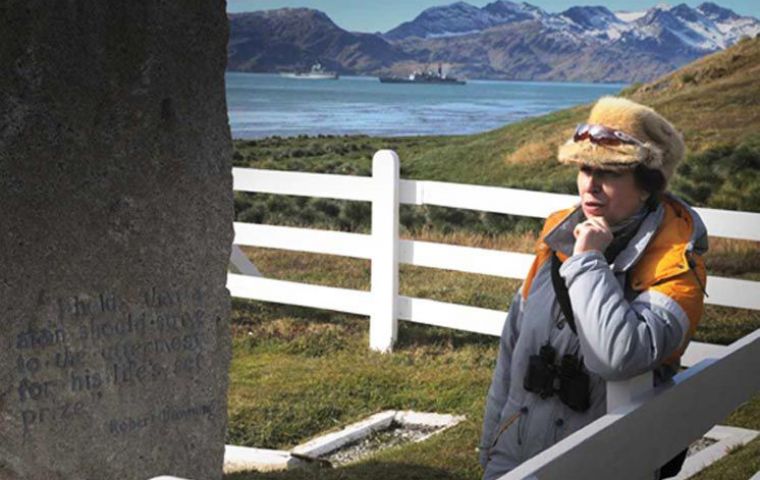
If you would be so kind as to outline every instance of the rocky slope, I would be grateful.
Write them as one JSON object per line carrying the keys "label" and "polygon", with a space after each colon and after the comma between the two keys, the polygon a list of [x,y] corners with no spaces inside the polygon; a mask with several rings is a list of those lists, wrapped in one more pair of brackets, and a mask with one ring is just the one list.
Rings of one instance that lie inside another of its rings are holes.
{"label": "rocky slope", "polygon": [[230,14],[230,37],[228,47],[228,69],[236,71],[267,72],[307,69],[318,60],[326,68],[343,73],[371,72],[411,58],[408,54],[376,34],[354,33],[341,29],[323,12],[306,8],[286,9],[235,14]]}

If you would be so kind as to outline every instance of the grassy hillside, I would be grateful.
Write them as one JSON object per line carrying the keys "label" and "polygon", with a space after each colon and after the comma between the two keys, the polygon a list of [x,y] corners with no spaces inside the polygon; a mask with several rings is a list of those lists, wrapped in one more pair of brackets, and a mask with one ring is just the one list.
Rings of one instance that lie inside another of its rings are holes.
{"label": "grassy hillside", "polygon": [[[415,409],[467,415],[466,421],[445,433],[411,447],[393,448],[362,462],[341,468],[229,475],[228,480],[385,479],[442,479],[475,480],[481,477],[476,451],[484,401],[497,349],[496,338],[400,322],[399,341],[393,354],[379,355],[368,351],[367,317],[257,302],[235,301],[233,314],[234,354],[231,376],[228,441],[233,444],[286,449],[326,430],[333,429],[385,409]],[[236,141],[235,164],[240,166],[369,176],[372,154],[379,148],[391,148],[400,153],[403,177],[575,193],[575,168],[558,165],[554,158],[557,147],[588,114],[590,104],[535,118],[478,135],[445,137],[385,138],[324,136]],[[754,39],[700,61],[651,84],[632,86],[622,94],[658,109],[684,131],[690,152],[672,188],[698,205],[760,211],[760,71],[760,39]],[[505,216],[442,208],[402,208],[402,237],[504,250],[531,252],[538,222]],[[369,206],[365,203],[294,197],[237,194],[236,213],[241,221],[299,225],[355,231],[368,230]],[[402,265],[400,272],[400,294],[506,311],[519,281]],[[347,258],[250,247],[245,251],[266,277],[363,290],[369,289],[369,261]],[[760,281],[759,243],[714,238],[706,261],[711,274]],[[724,345],[760,328],[760,312],[708,305],[695,339]],[[698,475],[699,480],[747,479],[759,468],[760,438]],[[722,423],[760,430],[760,396],[755,396]]]}
{"label": "grassy hillside", "polygon": [[760,38],[744,40],[727,50],[703,58],[649,84],[631,88],[627,95],[633,100],[649,104],[675,123],[684,133],[687,144],[694,153],[716,146],[741,143],[760,133]]}

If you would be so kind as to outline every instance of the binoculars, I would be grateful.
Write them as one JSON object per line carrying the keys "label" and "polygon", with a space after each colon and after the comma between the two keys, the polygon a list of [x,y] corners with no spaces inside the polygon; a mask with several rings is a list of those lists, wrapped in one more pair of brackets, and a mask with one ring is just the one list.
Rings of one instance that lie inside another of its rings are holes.
{"label": "binoculars", "polygon": [[545,399],[557,394],[560,400],[571,409],[578,412],[585,412],[590,406],[590,377],[584,370],[581,362],[576,356],[568,354],[562,356],[558,365],[555,364],[556,352],[552,345],[547,344],[541,347],[539,354],[530,356],[527,374],[525,375],[523,385],[525,390],[536,394]]}

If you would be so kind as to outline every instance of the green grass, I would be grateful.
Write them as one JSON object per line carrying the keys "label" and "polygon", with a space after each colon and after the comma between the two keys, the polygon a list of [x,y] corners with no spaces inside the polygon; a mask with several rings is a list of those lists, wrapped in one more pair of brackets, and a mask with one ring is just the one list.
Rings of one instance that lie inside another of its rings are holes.
{"label": "green grass", "polygon": [[[234,301],[234,355],[231,373],[228,443],[268,448],[287,449],[312,437],[386,409],[410,409],[467,415],[467,420],[451,430],[420,444],[387,450],[366,461],[332,470],[315,468],[286,472],[227,475],[227,480],[278,479],[413,479],[417,478],[480,479],[476,451],[484,401],[497,351],[497,338],[401,322],[397,347],[392,354],[381,355],[368,350],[368,320],[364,317],[313,309],[254,302]],[[519,282],[495,277],[408,266],[403,266],[400,273],[401,294],[502,310],[506,310]],[[369,262],[334,256],[251,248],[245,250],[265,276],[315,284],[367,290],[369,286]],[[701,341],[728,343],[760,327],[760,312],[708,306],[696,338]],[[490,237],[462,233],[445,235],[428,231],[423,240],[529,252],[535,238],[527,234]],[[741,276],[757,270],[756,262],[733,262],[733,256],[757,250],[754,242],[714,241],[715,258],[709,259],[713,273]],[[760,430],[760,395],[733,413],[724,423]],[[720,463],[732,469],[734,460],[744,449]],[[703,478],[726,478],[718,465],[715,475]]]}
{"label": "green grass", "polygon": [[693,480],[724,480],[729,479],[733,480],[748,479],[760,470],[760,438],[757,438],[745,446],[731,451],[730,455],[707,468],[691,478]]}
{"label": "green grass", "polygon": [[[233,365],[231,371],[229,441],[235,444],[274,448],[288,448],[326,430],[335,429],[373,413],[388,409],[410,409],[468,415],[466,421],[435,439],[409,448],[390,450],[375,458],[373,465],[354,466],[321,473],[315,477],[313,471],[290,472],[286,474],[249,474],[230,478],[321,478],[405,478],[428,478],[424,472],[440,469],[445,478],[475,478],[479,475],[474,455],[479,433],[482,405],[496,351],[494,338],[408,324],[401,324],[398,344],[393,354],[386,355],[368,351],[367,320],[359,317],[281,306],[235,302],[236,328]],[[404,473],[411,457],[420,475]],[[382,476],[382,471],[395,472],[391,477]]]}
{"label": "green grass", "polygon": [[[268,448],[287,449],[312,437],[385,409],[409,409],[464,414],[468,420],[451,430],[420,444],[387,450],[367,461],[333,470],[312,469],[284,472],[229,475],[227,479],[413,479],[417,478],[476,479],[481,475],[474,450],[478,441],[483,404],[497,349],[497,338],[401,322],[398,346],[392,354],[382,355],[368,351],[368,323],[366,318],[327,311],[238,300],[234,304],[234,357],[231,371],[229,443]],[[400,276],[401,294],[505,310],[519,281],[403,265]],[[333,256],[250,248],[245,251],[266,276],[321,285],[367,290],[369,286],[369,262]],[[708,306],[696,340],[726,344],[760,327],[760,312]],[[735,262],[733,257],[758,251],[754,242],[714,241],[714,256],[707,259],[714,274],[744,276],[758,271],[755,261]],[[470,234],[442,235],[430,232],[422,239],[508,250],[529,251],[534,240],[529,234],[487,237]],[[756,442],[736,452],[703,474],[703,479],[742,478],[725,476],[725,471],[748,469],[744,455],[757,449]],[[760,395],[734,412],[724,423],[760,430]]]}

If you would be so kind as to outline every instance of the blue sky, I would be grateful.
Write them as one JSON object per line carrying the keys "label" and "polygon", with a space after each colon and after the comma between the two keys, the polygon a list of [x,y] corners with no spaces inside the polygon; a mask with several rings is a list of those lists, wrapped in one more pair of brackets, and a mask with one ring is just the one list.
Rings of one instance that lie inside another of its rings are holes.
{"label": "blue sky", "polygon": [[[405,21],[411,20],[423,10],[428,7],[453,3],[453,0],[227,0],[227,12],[236,12],[275,9],[285,7],[305,7],[317,9],[327,13],[334,22],[346,30],[366,32],[386,31]],[[594,1],[528,0],[527,2],[550,12],[558,12],[575,5],[603,5],[613,11],[622,10],[636,11],[645,9],[663,2],[658,0],[626,0]],[[741,15],[749,15],[760,18],[760,0],[712,0],[717,4],[730,9]],[[481,7],[494,0],[467,0],[470,4]],[[694,7],[699,5],[703,0],[682,2]],[[680,0],[664,2],[673,5],[682,3]]]}

